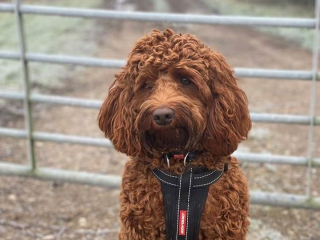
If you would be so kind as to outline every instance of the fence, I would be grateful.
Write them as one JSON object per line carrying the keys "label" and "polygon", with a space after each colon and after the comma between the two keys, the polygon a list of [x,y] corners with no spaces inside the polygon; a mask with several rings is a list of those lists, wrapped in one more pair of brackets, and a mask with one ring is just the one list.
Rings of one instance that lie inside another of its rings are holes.
{"label": "fence", "polygon": [[75,107],[99,109],[102,102],[98,100],[94,100],[35,94],[31,94],[29,81],[28,62],[39,62],[61,64],[68,64],[108,68],[121,68],[126,62],[122,60],[108,59],[98,59],[94,58],[50,55],[26,52],[23,18],[23,14],[57,15],[55,16],[128,20],[177,23],[239,25],[298,28],[307,28],[314,31],[313,66],[310,71],[279,70],[267,69],[235,68],[236,77],[285,79],[311,81],[310,116],[255,113],[250,113],[252,120],[256,122],[296,124],[309,125],[308,152],[307,157],[241,153],[234,154],[240,159],[245,162],[288,164],[307,167],[307,184],[306,195],[298,195],[251,191],[251,203],[279,206],[320,209],[320,196],[312,196],[310,191],[311,181],[311,168],[320,166],[320,158],[313,157],[313,132],[315,126],[320,125],[320,116],[315,116],[316,92],[316,84],[320,77],[317,71],[318,61],[319,22],[320,6],[317,0],[315,9],[316,17],[313,19],[291,18],[243,17],[195,15],[112,11],[40,6],[21,5],[19,0],[14,0],[12,4],[0,4],[0,12],[7,12],[15,14],[19,40],[20,49],[19,53],[13,52],[0,51],[0,58],[20,61],[23,75],[24,93],[0,91],[0,99],[23,100],[25,113],[25,130],[5,128],[0,128],[0,136],[27,139],[29,165],[20,165],[0,162],[0,175],[29,177],[47,180],[59,180],[69,182],[119,188],[121,180],[120,176],[88,173],[37,167],[37,163],[34,152],[34,141],[48,141],[52,142],[90,145],[100,147],[113,147],[109,140],[95,138],[38,132],[33,131],[31,103],[41,103],[61,105],[67,105]]}

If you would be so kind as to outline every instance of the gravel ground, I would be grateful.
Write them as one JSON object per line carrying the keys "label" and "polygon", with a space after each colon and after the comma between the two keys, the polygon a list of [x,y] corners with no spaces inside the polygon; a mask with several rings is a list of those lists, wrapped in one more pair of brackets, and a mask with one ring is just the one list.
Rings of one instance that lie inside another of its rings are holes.
{"label": "gravel ground", "polygon": [[[119,206],[118,197],[119,191],[95,187],[57,182],[43,182],[38,180],[7,177],[0,177],[0,239],[6,240],[29,239],[66,239],[70,240],[93,239],[117,239]],[[96,57],[124,59],[128,55],[136,40],[153,29],[171,27],[177,31],[192,33],[212,48],[224,54],[231,66],[307,70],[311,68],[311,53],[302,49],[296,44],[278,37],[270,36],[247,27],[178,25],[169,25],[146,23],[103,21],[97,21],[97,24],[105,26],[105,31],[98,30],[95,34],[101,50],[97,53]],[[296,209],[261,206],[250,206],[251,228],[247,240],[288,239],[315,240],[320,238],[320,212]],[[125,156],[111,149],[74,145],[36,142],[36,155],[39,166],[101,173],[121,174],[126,160]],[[309,105],[310,83],[303,81],[271,80],[265,79],[240,79],[240,84],[248,95],[251,112],[261,112],[291,114],[309,114]],[[241,151],[303,156],[307,153],[308,126],[273,124],[262,124],[254,123],[249,139],[239,147]],[[35,104],[34,109],[35,130],[94,137],[103,137],[97,126],[97,110]],[[251,190],[304,194],[306,168],[282,165],[260,164],[243,164],[243,169],[248,179]],[[41,93],[50,93],[68,96],[98,99],[104,99],[117,70],[86,68],[68,81],[64,88],[54,89],[43,88]],[[26,163],[25,141],[7,138],[0,138],[0,160],[12,163]],[[1,127],[23,128],[23,120],[19,114],[1,112]],[[316,180],[320,177],[319,170],[313,168],[313,194],[320,195],[320,187]],[[320,131],[315,128],[315,147],[320,145]],[[174,11],[180,11],[174,2],[168,1],[169,6],[175,6]],[[315,148],[315,156],[320,156],[320,148]],[[7,105],[12,105],[8,100]],[[204,11],[201,7],[199,12]],[[19,109],[19,104],[15,106]]]}

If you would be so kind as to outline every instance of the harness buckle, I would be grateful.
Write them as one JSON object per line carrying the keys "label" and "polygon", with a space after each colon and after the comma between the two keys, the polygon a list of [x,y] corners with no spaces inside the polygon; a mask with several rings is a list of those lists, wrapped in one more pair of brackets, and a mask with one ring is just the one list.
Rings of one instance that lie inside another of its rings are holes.
{"label": "harness buckle", "polygon": [[[168,156],[173,156],[174,160],[181,159],[183,159],[184,165],[186,168],[187,166],[191,160],[195,157],[194,152],[188,152],[187,154],[186,152],[186,155],[181,154],[177,154],[169,153],[164,154],[164,160],[169,168],[170,168],[170,157]],[[191,159],[190,158],[188,163],[188,158],[190,155]],[[189,154],[191,153],[191,155]]]}

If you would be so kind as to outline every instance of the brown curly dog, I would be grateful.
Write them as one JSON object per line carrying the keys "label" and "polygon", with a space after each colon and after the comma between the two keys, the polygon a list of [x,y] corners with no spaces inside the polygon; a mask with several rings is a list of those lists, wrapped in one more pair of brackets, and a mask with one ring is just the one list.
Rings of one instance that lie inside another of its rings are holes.
{"label": "brown curly dog", "polygon": [[[138,41],[129,56],[127,63],[110,87],[109,94],[99,112],[99,127],[114,144],[115,149],[130,156],[124,171],[120,198],[121,202],[121,227],[119,238],[129,240],[147,239],[167,239],[163,196],[160,182],[153,173],[153,169],[159,169],[167,174],[181,175],[191,168],[201,167],[209,170],[222,170],[228,163],[228,171],[224,172],[221,178],[210,186],[201,218],[198,239],[235,240],[245,239],[249,224],[248,217],[249,194],[246,180],[238,165],[237,159],[230,156],[237,148],[238,144],[246,138],[251,126],[246,95],[239,87],[231,69],[222,55],[212,50],[190,34],[175,34],[172,30],[168,29],[163,32],[155,30]],[[174,152],[185,154],[192,151],[198,152],[195,157],[186,167],[182,158],[169,157],[168,162],[164,161],[164,154]]]}

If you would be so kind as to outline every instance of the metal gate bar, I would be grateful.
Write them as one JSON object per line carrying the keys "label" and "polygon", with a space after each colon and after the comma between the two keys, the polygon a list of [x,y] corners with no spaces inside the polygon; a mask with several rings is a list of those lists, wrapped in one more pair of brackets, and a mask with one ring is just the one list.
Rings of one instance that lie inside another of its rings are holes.
{"label": "metal gate bar", "polygon": [[[56,64],[68,64],[84,66],[91,67],[116,68],[120,68],[124,66],[126,62],[125,60],[109,59],[103,59],[83,57],[76,57],[61,55],[53,55],[34,53],[26,53],[25,56],[26,60],[30,62],[36,62]],[[277,79],[298,80],[312,80],[312,71],[285,70],[269,69],[245,68],[240,68],[236,67],[234,68],[236,77],[257,78]],[[18,53],[11,52],[5,51],[0,51],[0,59],[15,60],[20,60],[20,57]],[[317,80],[320,81],[320,74],[317,72]]]}
{"label": "metal gate bar", "polygon": [[[0,163],[0,174],[10,176],[16,176],[32,178],[43,180],[61,181],[66,182],[91,185],[112,188],[119,188],[121,184],[121,177],[114,175],[105,175],[93,173],[83,172],[78,172],[65,170],[61,170],[48,168],[39,168],[34,171],[30,171],[30,168],[26,166],[15,164]],[[306,196],[302,195],[298,195],[279,193],[273,193],[257,191],[250,191],[250,203],[254,204],[258,204],[276,206],[294,207],[298,208],[315,209],[317,210],[320,206],[320,197],[316,197],[311,199]]]}
{"label": "metal gate bar", "polygon": [[[260,26],[275,27],[283,27],[306,28],[314,29],[316,24],[315,19],[301,18],[282,18],[260,17],[225,16],[198,15],[194,14],[177,14],[138,12],[117,11],[103,10],[96,10],[76,8],[51,7],[43,6],[21,5],[20,12],[26,14],[35,14],[57,16],[72,17],[95,18],[126,20],[141,21],[164,22],[189,24],[193,24],[238,25]],[[0,12],[14,12],[14,7],[10,4],[0,4]]]}
{"label": "metal gate bar", "polygon": [[[37,141],[45,141],[59,143],[65,143],[85,145],[91,146],[104,147],[113,147],[112,143],[109,140],[100,138],[85,137],[68,135],[51,133],[39,132],[33,132],[32,138]],[[292,156],[276,155],[268,154],[246,153],[236,152],[233,154],[243,162],[260,163],[288,164],[300,166],[307,166],[308,161],[307,157]],[[0,128],[0,135],[8,137],[17,138],[26,138],[27,134],[25,130],[13,129],[4,128]],[[312,165],[314,167],[320,167],[320,158],[311,159]]]}
{"label": "metal gate bar", "polygon": [[34,144],[32,136],[33,127],[31,103],[29,99],[31,89],[29,81],[29,73],[28,62],[25,57],[26,49],[25,37],[23,24],[22,15],[19,10],[20,6],[20,0],[16,0],[14,6],[14,11],[16,22],[19,41],[20,52],[19,54],[21,65],[24,93],[24,99],[25,127],[27,134],[27,153],[29,164],[33,170],[36,168],[36,164],[34,148]]}
{"label": "metal gate bar", "polygon": [[55,169],[49,168],[38,168],[32,172],[30,167],[18,164],[0,163],[0,174],[10,176],[19,176],[26,177],[35,178],[43,180],[60,181],[85,184],[113,188],[119,188],[121,183],[121,177],[117,175],[104,175],[95,173],[81,172],[72,171]]}
{"label": "metal gate bar", "polygon": [[310,85],[310,106],[309,110],[310,114],[310,122],[308,136],[308,144],[307,155],[308,161],[306,181],[306,194],[308,197],[312,197],[311,187],[312,177],[312,161],[314,149],[314,143],[313,145],[314,135],[314,128],[315,124],[314,122],[316,111],[316,104],[317,82],[318,61],[319,57],[319,46],[320,14],[320,0],[315,0],[315,9],[316,25],[314,31],[313,47],[312,64],[312,81]]}
{"label": "metal gate bar", "polygon": [[[70,64],[95,67],[114,68],[120,68],[125,64],[125,60],[103,59],[34,53],[26,53],[23,28],[22,14],[36,14],[56,16],[95,18],[142,21],[202,24],[244,25],[255,26],[306,28],[315,30],[315,34],[318,34],[319,18],[318,14],[319,10],[316,6],[317,19],[295,18],[244,17],[234,16],[213,16],[182,14],[148,13],[140,12],[128,12],[69,8],[24,5],[20,5],[20,0],[13,0],[13,4],[0,4],[0,12],[8,12],[15,13],[19,39],[20,49],[19,53],[4,51],[0,51],[0,59],[21,60],[25,90],[24,94],[16,92],[0,92],[0,99],[25,100],[26,130],[4,128],[0,128],[0,136],[5,136],[17,138],[27,138],[29,145],[29,154],[30,162],[29,166],[5,163],[0,163],[0,175],[19,176],[29,177],[46,180],[59,180],[69,182],[95,185],[109,187],[119,187],[121,180],[119,176],[97,174],[45,168],[37,168],[34,153],[33,141],[49,141],[59,143],[66,143],[88,145],[103,147],[112,147],[111,141],[104,139],[50,133],[32,132],[32,126],[31,103],[44,103],[96,109],[100,107],[102,101],[36,94],[30,94],[30,87],[28,81],[28,62],[40,62],[58,64]],[[251,193],[251,203],[279,206],[285,206],[320,209],[320,197],[275,193],[256,192]],[[313,67],[311,71],[280,70],[270,69],[235,68],[236,77],[266,78],[298,80],[312,80],[312,84],[316,87],[316,81],[320,79],[317,69]],[[245,162],[271,163],[288,164],[302,166],[308,166],[308,171],[313,167],[320,167],[320,158],[313,158],[312,147],[307,157],[272,155],[248,153],[235,153],[236,157]],[[310,129],[320,124],[320,116],[316,116],[311,110],[310,116],[257,113],[250,114],[253,121],[260,122],[310,125]],[[318,46],[314,50],[313,62],[315,66],[316,53]],[[312,104],[316,102],[315,93],[311,98]],[[310,106],[310,110],[315,109],[315,104]],[[306,187],[311,187],[309,180]],[[314,138],[311,134],[309,141]],[[310,178],[309,172],[306,177]]]}
{"label": "metal gate bar", "polygon": [[[100,109],[102,102],[101,100],[96,100],[80,98],[65,97],[50,95],[34,94],[29,95],[29,101],[33,103],[41,103],[68,106],[95,109]],[[311,117],[307,115],[298,115],[278,114],[256,113],[250,113],[251,120],[255,122],[266,123],[280,123],[293,124],[310,125]],[[20,100],[24,100],[24,94],[17,92],[4,92],[0,91],[0,99]],[[320,116],[313,117],[314,125],[320,125]]]}

